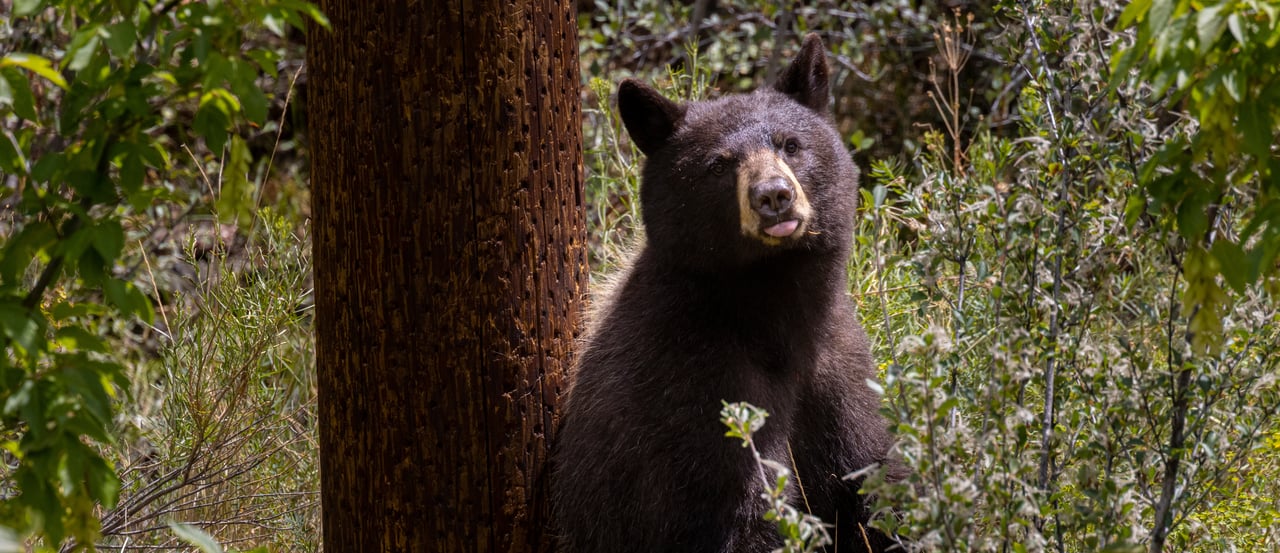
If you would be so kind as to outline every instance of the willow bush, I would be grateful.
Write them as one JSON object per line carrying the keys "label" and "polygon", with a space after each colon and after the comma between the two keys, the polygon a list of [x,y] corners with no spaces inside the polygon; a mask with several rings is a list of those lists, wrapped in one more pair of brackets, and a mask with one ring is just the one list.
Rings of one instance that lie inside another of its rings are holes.
{"label": "willow bush", "polygon": [[[981,119],[924,134],[924,150],[912,158],[911,170],[876,164],[863,232],[883,241],[864,244],[876,258],[858,280],[867,283],[866,312],[911,311],[886,318],[877,334],[895,343],[886,377],[887,398],[905,459],[917,470],[908,482],[875,486],[883,505],[899,508],[881,522],[907,537],[910,551],[1200,551],[1259,550],[1280,544],[1274,524],[1276,485],[1266,473],[1280,453],[1274,445],[1280,396],[1280,313],[1277,308],[1275,192],[1273,66],[1215,63],[1229,52],[1274,48],[1277,21],[1266,9],[1156,2],[1150,10],[1170,10],[1162,21],[1139,6],[1002,3],[997,15],[1009,23],[1004,34],[987,44],[1027,76],[1013,115],[1016,128],[995,130]],[[946,75],[963,67],[964,20],[939,24],[939,72],[934,76],[940,108],[964,104]],[[1244,109],[1221,89],[1219,70],[1233,71],[1252,106]],[[1239,18],[1240,33],[1212,34],[1213,18]]]}

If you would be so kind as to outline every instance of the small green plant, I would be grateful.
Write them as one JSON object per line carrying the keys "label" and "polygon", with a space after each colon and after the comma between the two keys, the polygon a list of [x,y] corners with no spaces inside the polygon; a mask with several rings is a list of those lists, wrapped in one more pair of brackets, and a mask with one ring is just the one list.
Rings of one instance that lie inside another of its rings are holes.
{"label": "small green plant", "polygon": [[776,525],[779,536],[783,538],[783,546],[774,553],[812,553],[832,543],[825,524],[819,518],[801,511],[789,504],[787,494],[787,487],[791,479],[792,471],[784,464],[762,457],[753,440],[753,435],[764,426],[768,413],[746,402],[729,403],[724,401],[720,416],[721,422],[729,428],[725,436],[742,440],[742,447],[750,449],[756,462],[763,490],[761,497],[769,506],[763,517]]}

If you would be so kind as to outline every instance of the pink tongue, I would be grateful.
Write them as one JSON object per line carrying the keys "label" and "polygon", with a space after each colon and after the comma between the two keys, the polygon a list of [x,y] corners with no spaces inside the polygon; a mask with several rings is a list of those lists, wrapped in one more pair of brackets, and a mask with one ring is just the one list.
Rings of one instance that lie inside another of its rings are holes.
{"label": "pink tongue", "polygon": [[798,220],[790,220],[765,228],[764,232],[769,235],[775,237],[784,237],[792,235],[798,226]]}

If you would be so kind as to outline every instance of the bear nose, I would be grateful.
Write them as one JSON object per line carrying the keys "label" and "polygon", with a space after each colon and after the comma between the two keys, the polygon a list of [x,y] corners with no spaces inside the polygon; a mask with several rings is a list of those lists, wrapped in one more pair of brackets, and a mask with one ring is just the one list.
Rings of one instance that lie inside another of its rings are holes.
{"label": "bear nose", "polygon": [[794,193],[789,182],[782,178],[773,178],[754,184],[750,190],[750,200],[752,208],[761,215],[767,217],[777,217],[787,212],[792,206]]}

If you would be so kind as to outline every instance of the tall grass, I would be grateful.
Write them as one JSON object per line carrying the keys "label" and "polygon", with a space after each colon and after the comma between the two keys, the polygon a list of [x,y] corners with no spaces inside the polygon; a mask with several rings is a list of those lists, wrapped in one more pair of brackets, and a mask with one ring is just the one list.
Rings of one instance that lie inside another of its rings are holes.
{"label": "tall grass", "polygon": [[225,545],[239,549],[267,546],[274,551],[320,551],[314,367],[310,304],[311,276],[309,241],[304,229],[266,208],[258,213],[253,241],[229,240],[236,232],[211,220],[195,220],[180,247],[190,275],[188,285],[163,310],[160,353],[153,361],[134,364],[132,399],[122,406],[120,426],[125,437],[116,462],[125,485],[118,505],[103,515],[101,549],[113,551],[180,549],[186,542],[170,531],[170,523],[188,524],[203,530]]}

